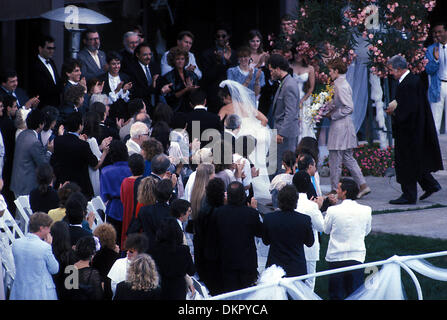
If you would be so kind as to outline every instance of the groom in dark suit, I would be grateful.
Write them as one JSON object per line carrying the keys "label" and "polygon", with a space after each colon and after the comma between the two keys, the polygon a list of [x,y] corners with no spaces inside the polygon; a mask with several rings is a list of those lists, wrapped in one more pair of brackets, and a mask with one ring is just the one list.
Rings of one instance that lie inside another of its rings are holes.
{"label": "groom in dark suit", "polygon": [[417,199],[417,182],[425,192],[418,200],[423,200],[441,189],[440,185],[430,173],[443,170],[443,166],[437,134],[426,90],[419,77],[408,70],[407,61],[401,56],[397,55],[388,60],[387,67],[389,72],[399,83],[396,90],[395,100],[390,103],[386,112],[392,116],[393,135],[395,139],[395,159],[396,181],[401,184],[402,194],[398,199],[390,200],[389,204],[415,204]]}
{"label": "groom in dark suit", "polygon": [[289,64],[286,58],[278,54],[272,54],[268,61],[268,67],[273,80],[279,80],[280,83],[275,95],[272,106],[273,123],[272,128],[277,130],[276,140],[277,146],[277,167],[276,174],[280,172],[283,153],[288,150],[295,151],[298,144],[299,128],[298,121],[300,96],[298,87],[296,82],[288,72],[289,68]]}

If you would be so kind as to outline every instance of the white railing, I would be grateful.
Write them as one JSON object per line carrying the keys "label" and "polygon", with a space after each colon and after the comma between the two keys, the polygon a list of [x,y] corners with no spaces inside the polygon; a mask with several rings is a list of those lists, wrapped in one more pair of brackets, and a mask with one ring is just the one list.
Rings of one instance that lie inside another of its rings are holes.
{"label": "white railing", "polygon": [[[420,261],[425,259],[444,256],[447,256],[447,251],[443,251],[441,252],[437,252],[411,256],[394,256],[389,259],[373,262],[341,268],[328,270],[296,277],[284,278],[280,278],[273,282],[263,284],[215,296],[208,298],[211,300],[226,300],[237,299],[237,297],[246,296],[257,291],[264,289],[283,288],[295,299],[303,296],[303,292],[297,290],[301,287],[296,286],[296,282],[305,280],[309,278],[325,276],[337,273],[375,267],[383,265],[397,265],[406,271],[410,276],[416,288],[418,299],[423,300],[422,290],[418,280],[412,269],[416,269],[416,271],[420,271],[422,269],[416,264],[410,262],[416,260]],[[447,269],[442,269],[433,267],[433,273],[437,273],[435,279],[442,281],[447,281]],[[316,294],[315,297],[319,298]]]}

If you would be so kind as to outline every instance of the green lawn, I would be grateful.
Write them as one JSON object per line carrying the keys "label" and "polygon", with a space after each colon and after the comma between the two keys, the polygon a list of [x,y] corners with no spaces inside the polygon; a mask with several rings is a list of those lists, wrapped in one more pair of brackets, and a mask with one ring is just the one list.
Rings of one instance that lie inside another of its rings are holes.
{"label": "green lawn", "polygon": [[[447,250],[447,240],[441,240],[410,236],[382,234],[370,234],[365,238],[366,248],[366,259],[364,263],[384,260],[395,255],[402,256],[423,254]],[[447,282],[444,282],[430,279],[420,274],[415,273],[421,285],[424,300],[447,300]],[[405,291],[408,299],[413,300],[417,299],[417,293],[412,280],[406,271],[402,269],[402,279]],[[327,270],[327,265],[325,259],[329,237],[326,234],[321,236],[320,260],[317,264],[317,272]],[[322,299],[328,300],[328,276],[317,277],[315,291]],[[432,258],[427,261],[438,267],[447,268],[447,256]]]}

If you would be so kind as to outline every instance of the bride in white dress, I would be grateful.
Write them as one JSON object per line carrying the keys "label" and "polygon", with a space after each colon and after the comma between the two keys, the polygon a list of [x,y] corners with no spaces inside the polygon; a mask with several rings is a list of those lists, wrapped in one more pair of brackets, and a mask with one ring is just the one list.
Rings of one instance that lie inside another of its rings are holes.
{"label": "bride in white dress", "polygon": [[[255,199],[265,199],[270,200],[271,196],[269,192],[270,181],[266,163],[268,162],[267,156],[272,136],[272,130],[267,126],[264,115],[257,110],[256,105],[256,101],[254,92],[235,81],[230,80],[226,80],[219,83],[221,88],[227,87],[231,96],[233,112],[227,110],[227,114],[233,113],[241,116],[241,128],[237,137],[249,135],[253,136],[256,140],[256,146],[253,151],[248,157],[249,159],[259,171],[259,175],[253,179],[252,185]],[[227,115],[222,114],[221,118]]]}
{"label": "bride in white dress", "polygon": [[293,49],[293,60],[290,65],[293,70],[293,78],[297,81],[300,95],[300,110],[299,141],[304,137],[309,136],[315,138],[315,133],[312,127],[307,123],[303,120],[305,111],[312,103],[312,93],[315,87],[315,72],[313,67],[308,62],[305,56],[299,54]]}

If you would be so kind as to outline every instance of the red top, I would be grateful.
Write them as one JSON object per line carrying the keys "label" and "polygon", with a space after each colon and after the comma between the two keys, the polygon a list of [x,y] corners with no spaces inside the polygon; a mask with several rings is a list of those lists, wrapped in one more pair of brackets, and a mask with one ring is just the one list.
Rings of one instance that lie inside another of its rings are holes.
{"label": "red top", "polygon": [[134,184],[137,177],[128,177],[124,179],[121,185],[120,194],[121,201],[123,205],[122,233],[121,236],[121,248],[123,250],[126,238],[126,233],[131,221],[134,207]]}

